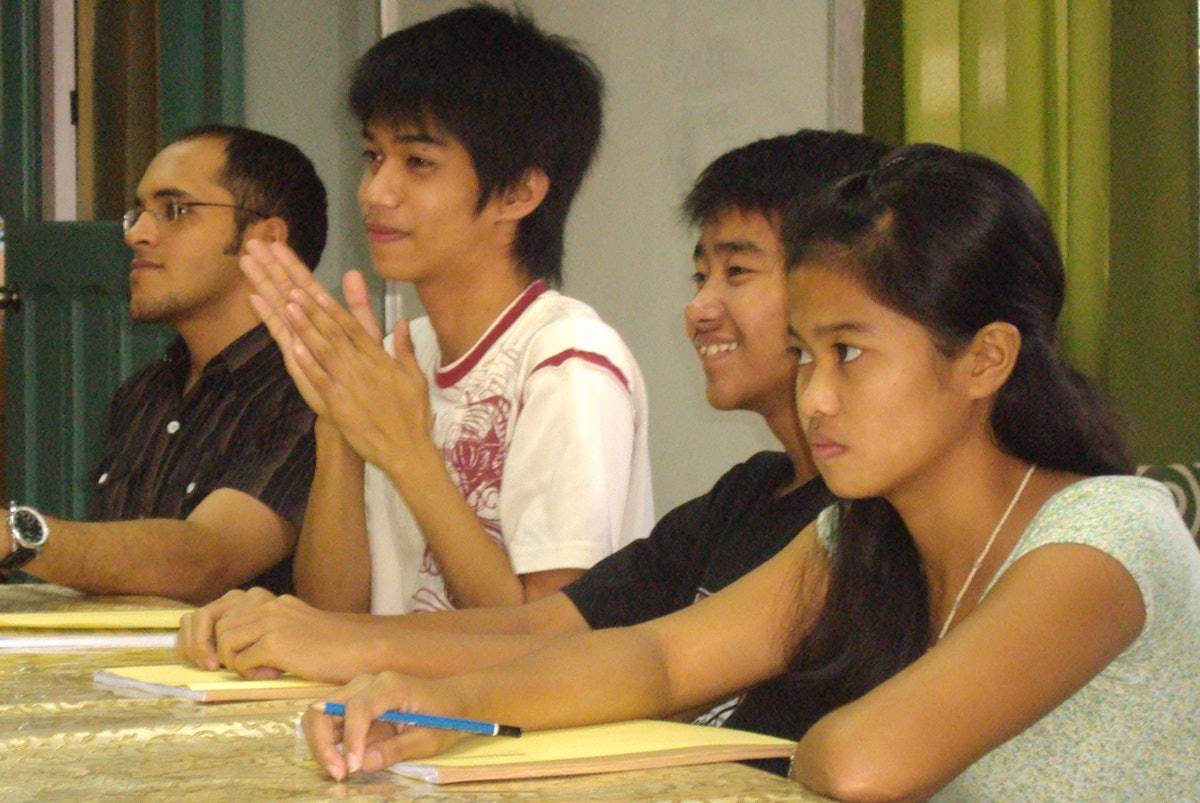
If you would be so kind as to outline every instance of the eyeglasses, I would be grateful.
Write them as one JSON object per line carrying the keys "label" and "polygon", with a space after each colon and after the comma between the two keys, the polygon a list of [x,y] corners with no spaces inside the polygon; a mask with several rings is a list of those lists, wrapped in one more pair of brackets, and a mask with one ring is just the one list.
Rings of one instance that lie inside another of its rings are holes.
{"label": "eyeglasses", "polygon": [[149,212],[158,225],[173,224],[188,216],[192,207],[214,207],[229,208],[243,211],[264,219],[270,216],[252,209],[235,204],[201,202],[197,201],[167,201],[161,208],[147,207],[140,207],[128,210],[122,215],[123,229],[127,235],[145,212]]}

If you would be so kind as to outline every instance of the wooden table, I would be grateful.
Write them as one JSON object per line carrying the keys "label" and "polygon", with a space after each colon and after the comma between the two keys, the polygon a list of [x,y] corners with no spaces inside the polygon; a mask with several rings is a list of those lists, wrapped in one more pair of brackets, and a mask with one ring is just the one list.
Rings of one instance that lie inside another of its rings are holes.
{"label": "wooden table", "polygon": [[[175,651],[163,647],[104,649],[50,653],[0,653],[0,801],[63,799],[98,801],[205,800],[282,800],[539,801],[758,801],[823,801],[788,780],[735,763],[563,778],[434,786],[383,773],[355,776],[346,783],[331,782],[312,758],[295,728],[304,702],[280,701],[199,705],[188,700],[121,696],[91,681],[95,670],[115,666],[175,662]],[[45,604],[90,607],[106,604],[103,600],[82,598],[64,602],[61,595],[39,604],[38,593],[0,585],[0,611],[45,608]]]}

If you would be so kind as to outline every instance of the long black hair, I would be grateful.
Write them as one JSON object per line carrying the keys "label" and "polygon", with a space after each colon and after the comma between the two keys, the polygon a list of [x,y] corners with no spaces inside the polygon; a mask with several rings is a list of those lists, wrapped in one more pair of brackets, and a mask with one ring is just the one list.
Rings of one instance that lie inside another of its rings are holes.
{"label": "long black hair", "polygon": [[[789,270],[803,270],[810,261],[845,272],[878,302],[922,325],[943,355],[959,355],[981,328],[995,321],[1009,322],[1021,332],[1021,347],[1011,374],[996,396],[990,416],[991,433],[999,449],[1029,464],[1085,475],[1132,473],[1133,465],[1118,417],[1100,393],[1058,355],[1055,324],[1064,303],[1065,283],[1061,256],[1046,212],[1015,173],[984,157],[933,145],[916,145],[897,150],[879,168],[843,180],[809,204],[790,209],[783,225]],[[885,499],[839,501],[828,547],[830,570],[821,614],[796,640],[790,669],[796,693],[818,699],[829,710],[859,697],[919,657],[928,648],[930,629],[928,588],[919,553],[898,512]]]}

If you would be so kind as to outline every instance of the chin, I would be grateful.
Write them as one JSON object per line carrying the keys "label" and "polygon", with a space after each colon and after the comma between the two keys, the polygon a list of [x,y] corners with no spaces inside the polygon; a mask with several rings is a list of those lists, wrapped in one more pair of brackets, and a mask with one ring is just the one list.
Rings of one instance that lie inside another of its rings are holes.
{"label": "chin", "polygon": [[842,499],[866,499],[884,496],[884,489],[876,483],[867,482],[846,472],[840,472],[832,470],[818,462],[817,467],[828,489],[836,496]]}
{"label": "chin", "polygon": [[718,411],[730,411],[744,409],[741,397],[709,388],[706,394],[706,399],[710,407]]}
{"label": "chin", "polygon": [[138,323],[147,323],[152,324],[163,323],[172,324],[177,316],[178,308],[169,303],[153,299],[138,299],[135,295],[131,300],[129,310],[131,319]]}

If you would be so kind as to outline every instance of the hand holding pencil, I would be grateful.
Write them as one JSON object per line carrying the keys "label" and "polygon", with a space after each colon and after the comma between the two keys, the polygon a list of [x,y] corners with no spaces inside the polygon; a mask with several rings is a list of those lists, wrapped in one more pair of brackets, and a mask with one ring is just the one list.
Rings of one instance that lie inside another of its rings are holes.
{"label": "hand holding pencil", "polygon": [[[519,735],[519,728],[467,720],[456,716],[466,709],[450,682],[412,678],[389,671],[377,675],[359,677],[330,697],[305,711],[301,722],[311,754],[335,780],[343,780],[354,771],[376,772],[400,761],[427,757],[443,752],[466,732],[481,732],[490,725],[497,735]],[[419,716],[406,710],[420,708]]]}

